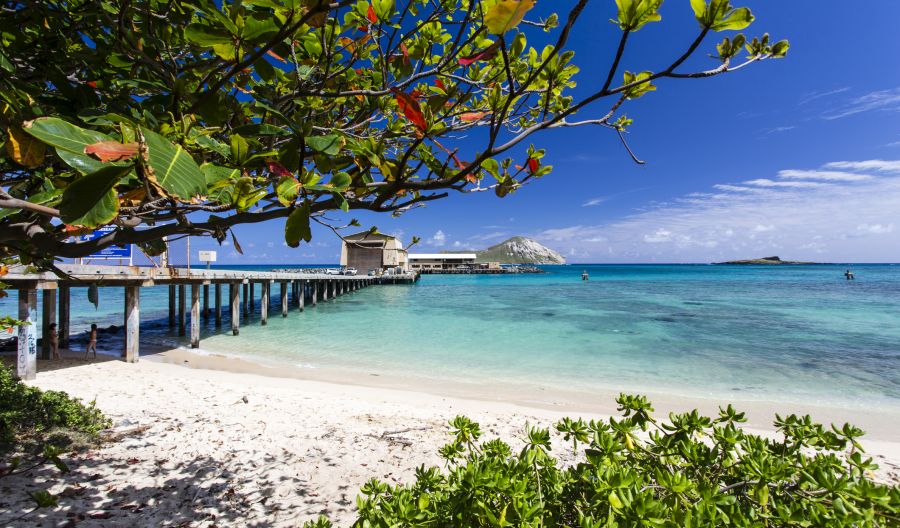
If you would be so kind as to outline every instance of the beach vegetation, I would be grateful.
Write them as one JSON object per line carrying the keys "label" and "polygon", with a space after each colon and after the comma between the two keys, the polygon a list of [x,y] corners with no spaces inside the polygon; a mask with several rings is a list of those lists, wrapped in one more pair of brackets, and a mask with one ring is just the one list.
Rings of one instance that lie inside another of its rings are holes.
{"label": "beach vegetation", "polygon": [[[691,0],[670,13],[697,28],[692,39],[660,48],[655,70],[631,60],[625,51],[647,25],[662,23],[661,0],[619,0],[588,6],[587,0],[571,1],[567,13],[555,14],[533,0],[195,0],[75,0],[67,2],[10,3],[0,23],[0,256],[19,255],[25,264],[51,265],[54,259],[83,257],[113,245],[137,244],[149,256],[163,252],[162,237],[209,236],[240,249],[231,227],[277,219],[285,223],[285,244],[295,247],[312,239],[311,223],[336,228],[324,215],[330,211],[369,211],[397,215],[453,193],[491,192],[502,198],[553,171],[542,148],[532,143],[544,131],[564,127],[589,127],[605,132],[639,163],[625,139],[635,122],[623,111],[668,83],[724,75],[761,61],[784,57],[790,45],[763,35],[743,35],[755,18],[748,8],[732,6],[728,0]],[[568,41],[588,9],[609,20],[618,40],[598,81],[576,88],[580,71]],[[91,241],[73,236],[110,224],[117,228]],[[711,69],[689,59],[713,54]]]}
{"label": "beach vegetation", "polygon": [[[462,416],[450,421],[451,441],[439,451],[446,467],[419,467],[411,484],[391,485],[374,479],[366,484],[357,500],[358,518],[353,527],[425,526],[516,527],[621,527],[780,526],[883,527],[900,525],[900,487],[878,483],[872,476],[878,467],[859,444],[864,432],[851,425],[825,427],[806,416],[775,416],[776,435],[765,437],[747,432],[741,426],[746,416],[731,406],[721,408],[717,416],[705,416],[697,411],[670,414],[667,421],[654,417],[652,404],[643,396],[621,395],[617,400],[621,416],[604,420],[562,420],[554,427],[566,448],[582,451],[575,463],[563,465],[554,456],[551,429],[526,425],[518,450],[502,439],[485,439],[478,424]],[[305,528],[329,528],[332,523],[323,518],[304,524]]]}
{"label": "beach vegetation", "polygon": [[109,427],[112,422],[92,403],[86,403],[61,391],[44,390],[26,385],[6,366],[0,365],[0,454],[23,450],[34,450],[45,455],[57,453],[54,449],[67,446],[74,439],[80,442],[96,440],[100,431]]}

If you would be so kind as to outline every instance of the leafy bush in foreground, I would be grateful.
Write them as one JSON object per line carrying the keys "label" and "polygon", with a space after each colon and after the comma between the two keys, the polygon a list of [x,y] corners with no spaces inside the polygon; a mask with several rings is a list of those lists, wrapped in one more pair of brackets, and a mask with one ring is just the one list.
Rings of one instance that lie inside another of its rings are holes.
{"label": "leafy bush in foreground", "polygon": [[87,405],[63,392],[57,391],[45,391],[26,385],[13,375],[12,370],[0,365],[0,453],[13,449],[21,438],[38,438],[55,429],[61,429],[93,435],[110,425],[110,421],[92,403]]}
{"label": "leafy bush in foreground", "polygon": [[[746,419],[729,405],[714,419],[695,412],[671,414],[666,424],[652,417],[652,407],[645,397],[621,395],[617,400],[624,417],[605,421],[562,420],[555,427],[575,450],[585,445],[583,459],[572,467],[561,467],[550,454],[550,430],[525,426],[525,447],[515,454],[507,443],[497,439],[482,442],[479,425],[462,416],[451,421],[453,440],[439,451],[448,469],[419,467],[414,484],[393,487],[373,479],[362,488],[355,527],[421,526],[444,527],[544,527],[569,526],[573,527],[824,526],[900,526],[900,488],[875,483],[869,478],[876,467],[857,442],[863,431],[849,425],[829,430],[805,417],[776,415],[775,425],[782,439],[771,440],[743,432],[736,424]],[[332,526],[325,518],[305,524],[305,528],[326,528]]]}

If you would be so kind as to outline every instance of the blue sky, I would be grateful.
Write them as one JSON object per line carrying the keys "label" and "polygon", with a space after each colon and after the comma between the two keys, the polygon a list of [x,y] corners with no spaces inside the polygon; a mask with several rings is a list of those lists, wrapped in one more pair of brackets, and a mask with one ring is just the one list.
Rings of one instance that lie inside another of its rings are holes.
{"label": "blue sky", "polygon": [[[395,218],[368,214],[330,215],[338,224],[353,216],[388,233],[398,233],[407,244],[413,235],[422,237],[421,251],[481,248],[516,234],[530,236],[568,256],[570,262],[697,262],[778,255],[783,258],[843,262],[900,262],[900,41],[897,37],[900,1],[870,0],[856,4],[838,0],[738,1],[752,9],[758,19],[747,34],[771,33],[775,39],[789,38],[792,45],[788,60],[764,62],[732,74],[705,80],[663,81],[656,92],[628,104],[623,111],[636,120],[628,140],[646,166],[635,165],[610,131],[598,128],[561,129],[535,137],[533,142],[549,152],[544,161],[555,166],[554,173],[501,200],[490,193],[455,195]],[[235,229],[245,253],[242,257],[229,246],[219,248],[213,240],[192,239],[192,249],[219,249],[219,263],[337,263],[341,241],[325,229],[316,229],[312,243],[293,250],[283,245],[283,220]],[[622,67],[633,71],[662,69],[688,45],[698,29],[687,0],[667,0],[662,8],[663,22],[649,25],[633,35]],[[614,16],[614,1],[593,1],[575,28],[569,48],[576,52],[574,62],[581,67],[578,91],[596,89],[604,80],[620,32],[608,20]],[[703,51],[683,68],[689,70],[715,66],[707,56],[723,33],[708,40]],[[573,1],[541,0],[532,16],[553,9],[563,16]],[[601,102],[583,114],[592,118],[605,113]],[[186,251],[175,246],[173,256],[177,263]]]}

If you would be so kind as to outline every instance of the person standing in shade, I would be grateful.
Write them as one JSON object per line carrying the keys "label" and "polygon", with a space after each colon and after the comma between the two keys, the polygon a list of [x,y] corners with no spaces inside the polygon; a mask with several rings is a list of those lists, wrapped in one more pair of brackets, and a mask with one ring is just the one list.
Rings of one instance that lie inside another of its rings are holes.
{"label": "person standing in shade", "polygon": [[96,324],[92,324],[91,327],[89,339],[89,342],[86,348],[85,355],[85,359],[87,359],[90,352],[93,351],[93,357],[96,358],[97,350],[97,345],[98,329]]}
{"label": "person standing in shade", "polygon": [[52,323],[49,327],[49,333],[50,347],[53,359],[60,359],[60,356],[58,348],[59,344],[58,339],[58,334],[57,327],[56,323]]}

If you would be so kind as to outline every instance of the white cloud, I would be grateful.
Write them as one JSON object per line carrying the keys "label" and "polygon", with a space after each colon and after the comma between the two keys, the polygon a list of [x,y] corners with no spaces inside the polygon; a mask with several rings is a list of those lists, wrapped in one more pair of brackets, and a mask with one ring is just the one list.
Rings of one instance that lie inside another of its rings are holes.
{"label": "white cloud", "polygon": [[229,240],[225,240],[220,244],[224,247],[226,247],[231,246],[231,242]]}
{"label": "white cloud", "polygon": [[828,163],[823,167],[831,169],[840,169],[860,171],[874,171],[884,173],[900,173],[900,160],[867,160],[865,161],[841,161]]}
{"label": "white cloud", "polygon": [[[622,262],[707,262],[776,255],[789,259],[831,262],[895,262],[900,261],[900,195],[900,161],[871,160],[835,162],[815,172],[838,172],[842,175],[815,176],[822,181],[808,181],[800,171],[786,172],[778,179],[761,178],[742,185],[718,184],[714,193],[698,192],[667,204],[659,204],[620,220],[596,225],[586,224],[558,227],[531,234],[538,240],[550,244],[565,254],[574,248],[583,260]],[[869,171],[869,179],[853,179],[854,171]]]}
{"label": "white cloud", "polygon": [[607,199],[606,197],[597,197],[599,198],[594,198],[589,200],[583,204],[582,203],[582,207],[590,207],[598,205],[608,200]]}
{"label": "white cloud", "polygon": [[788,179],[811,180],[836,181],[844,181],[848,182],[869,180],[873,176],[865,174],[858,174],[847,172],[832,171],[812,170],[783,170],[778,173],[779,178]]}
{"label": "white cloud", "polygon": [[[717,184],[712,186],[718,190],[724,191],[741,192],[757,192],[761,190],[743,186],[738,186],[727,184]],[[704,196],[704,193],[691,193],[691,196]]]}
{"label": "white cloud", "polygon": [[892,89],[872,92],[855,98],[839,109],[825,114],[824,119],[831,120],[843,118],[862,113],[876,110],[895,111],[900,110],[900,87]]}
{"label": "white cloud", "polygon": [[645,242],[652,243],[656,243],[667,242],[672,239],[672,232],[665,229],[658,229],[652,234],[645,234],[643,238]]}
{"label": "white cloud", "polygon": [[747,185],[752,185],[760,187],[766,187],[775,188],[779,187],[786,188],[814,188],[826,186],[829,184],[814,182],[782,181],[776,181],[763,178],[742,182]]}
{"label": "white cloud", "polygon": [[857,226],[857,230],[865,233],[876,234],[886,234],[894,232],[894,223],[885,225],[881,224],[861,224]]}
{"label": "white cloud", "polygon": [[793,130],[797,128],[796,126],[780,126],[771,128],[766,131],[767,134],[774,134],[787,132]]}
{"label": "white cloud", "polygon": [[270,241],[265,245],[269,248],[273,248],[275,245],[275,243],[271,241]]}
{"label": "white cloud", "polygon": [[426,241],[426,244],[431,246],[438,247],[443,247],[446,243],[447,239],[446,235],[442,230],[438,230],[433,236]]}
{"label": "white cloud", "polygon": [[850,87],[844,87],[840,88],[823,92],[814,91],[803,95],[800,101],[799,105],[804,105],[809,103],[815,100],[846,92],[850,90]]}

